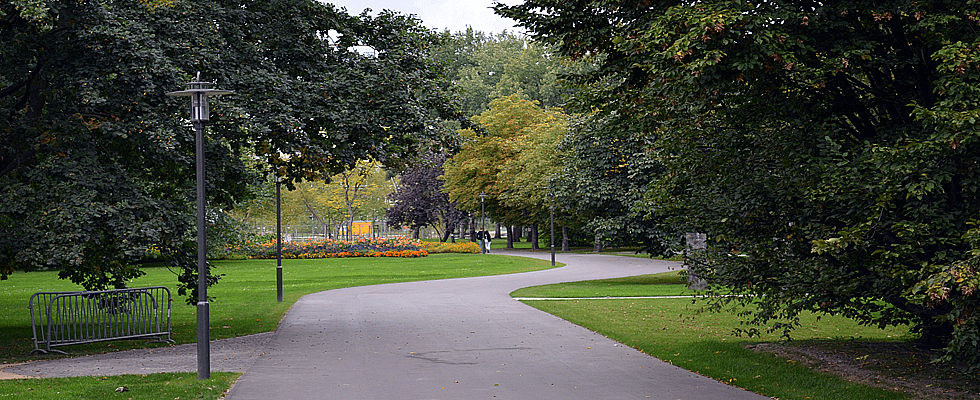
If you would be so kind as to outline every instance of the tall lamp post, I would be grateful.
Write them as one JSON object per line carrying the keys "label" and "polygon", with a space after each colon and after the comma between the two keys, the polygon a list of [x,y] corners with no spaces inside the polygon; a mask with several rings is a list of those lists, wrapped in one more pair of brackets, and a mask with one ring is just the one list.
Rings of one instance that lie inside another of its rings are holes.
{"label": "tall lamp post", "polygon": [[485,230],[485,212],[484,201],[487,196],[485,193],[481,192],[481,194],[477,196],[481,198],[481,230]]}
{"label": "tall lamp post", "polygon": [[550,208],[551,242],[551,265],[555,267],[555,236],[554,213],[554,205],[553,194],[549,192]]}
{"label": "tall lamp post", "polygon": [[276,188],[276,205],[277,227],[277,243],[276,247],[277,255],[277,301],[281,303],[283,300],[283,282],[282,259],[282,246],[281,223],[281,179],[277,174],[275,178]]}
{"label": "tall lamp post", "polygon": [[487,249],[486,245],[488,238],[484,236],[486,231],[485,226],[485,210],[484,201],[487,196],[483,191],[479,196],[481,200],[481,232],[477,236],[479,239],[481,254],[487,254]]}
{"label": "tall lamp post", "polygon": [[208,274],[206,262],[205,187],[205,170],[204,127],[209,121],[208,97],[233,93],[234,92],[211,89],[212,83],[208,82],[202,82],[198,71],[196,81],[187,83],[187,90],[167,93],[170,97],[190,97],[191,101],[190,114],[190,120],[195,127],[197,200],[198,260],[197,344],[198,368],[198,380],[210,379],[209,314],[209,304],[207,298],[207,280]]}

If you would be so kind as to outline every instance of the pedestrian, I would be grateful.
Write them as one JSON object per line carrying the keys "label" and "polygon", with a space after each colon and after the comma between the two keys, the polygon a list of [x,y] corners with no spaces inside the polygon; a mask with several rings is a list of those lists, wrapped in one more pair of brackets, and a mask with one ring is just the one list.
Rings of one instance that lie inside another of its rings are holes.
{"label": "pedestrian", "polygon": [[485,231],[484,232],[486,247],[486,253],[490,253],[491,246],[492,242],[492,238],[489,232]]}

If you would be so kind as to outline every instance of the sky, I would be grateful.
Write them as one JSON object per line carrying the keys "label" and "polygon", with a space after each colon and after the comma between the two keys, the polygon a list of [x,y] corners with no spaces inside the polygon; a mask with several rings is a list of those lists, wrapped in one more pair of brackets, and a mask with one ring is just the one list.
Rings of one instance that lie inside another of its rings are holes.
{"label": "sky", "polygon": [[[463,31],[470,25],[475,30],[487,33],[498,33],[504,30],[522,32],[524,29],[514,28],[514,21],[496,15],[490,7],[494,6],[495,0],[321,0],[347,9],[349,13],[356,15],[361,13],[366,8],[372,8],[374,16],[379,11],[386,9],[400,12],[404,14],[415,14],[425,26],[440,31],[447,29],[454,32]],[[520,4],[522,0],[501,0],[505,4]]]}

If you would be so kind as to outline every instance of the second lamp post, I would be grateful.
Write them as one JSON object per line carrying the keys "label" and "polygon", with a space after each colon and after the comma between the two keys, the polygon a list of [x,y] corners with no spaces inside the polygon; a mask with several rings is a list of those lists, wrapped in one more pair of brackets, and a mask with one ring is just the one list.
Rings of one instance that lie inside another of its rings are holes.
{"label": "second lamp post", "polygon": [[197,314],[197,339],[198,379],[210,379],[209,316],[209,306],[207,298],[207,290],[208,272],[206,263],[205,178],[205,163],[204,128],[209,121],[208,97],[233,93],[234,92],[211,89],[212,83],[208,82],[201,82],[199,71],[196,81],[187,83],[187,90],[167,93],[168,96],[191,98],[190,119],[195,128],[197,201],[197,228],[198,232],[197,243],[198,291]]}

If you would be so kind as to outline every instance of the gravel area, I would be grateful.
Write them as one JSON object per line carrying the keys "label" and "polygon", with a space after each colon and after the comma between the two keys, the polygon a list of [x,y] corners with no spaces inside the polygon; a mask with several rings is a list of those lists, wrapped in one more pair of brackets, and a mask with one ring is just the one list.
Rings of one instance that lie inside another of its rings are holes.
{"label": "gravel area", "polygon": [[[141,349],[94,355],[34,361],[8,365],[0,367],[0,379],[72,377],[77,376],[100,376],[134,374],[147,374],[169,372],[197,372],[197,344],[186,344],[148,349]],[[211,371],[244,372],[254,364],[257,358],[261,355],[273,333],[269,332],[247,336],[211,341]]]}

